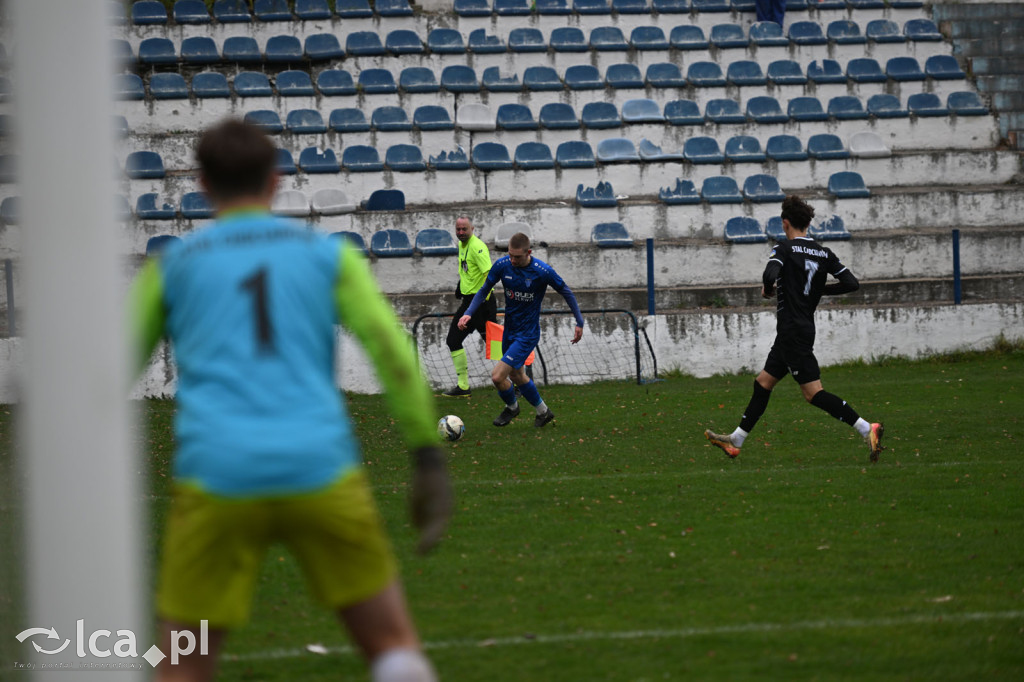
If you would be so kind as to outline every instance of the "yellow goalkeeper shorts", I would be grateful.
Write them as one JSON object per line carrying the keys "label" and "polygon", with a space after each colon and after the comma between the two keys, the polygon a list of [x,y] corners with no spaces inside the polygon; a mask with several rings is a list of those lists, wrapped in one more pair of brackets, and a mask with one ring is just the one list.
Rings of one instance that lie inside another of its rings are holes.
{"label": "yellow goalkeeper shorts", "polygon": [[315,492],[277,498],[237,499],[213,495],[182,484],[175,485],[163,543],[156,608],[160,618],[176,623],[196,624],[205,619],[211,628],[232,628],[248,621],[253,588],[268,547],[274,542],[284,543],[297,558],[315,598],[332,609],[344,608],[372,598],[393,582],[397,574],[396,562],[364,470],[355,468],[324,489]]}

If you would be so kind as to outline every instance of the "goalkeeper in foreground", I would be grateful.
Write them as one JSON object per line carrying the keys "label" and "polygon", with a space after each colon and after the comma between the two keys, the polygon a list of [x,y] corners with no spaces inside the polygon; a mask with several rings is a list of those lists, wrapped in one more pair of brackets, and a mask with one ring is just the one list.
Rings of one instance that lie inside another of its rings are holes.
{"label": "goalkeeper in foreground", "polygon": [[314,596],[335,612],[370,665],[374,682],[426,682],[437,679],[422,650],[399,583],[396,563],[361,463],[358,443],[334,378],[336,323],[342,324],[357,338],[374,365],[404,440],[413,454],[412,515],[420,533],[418,550],[424,553],[439,541],[451,512],[452,495],[442,451],[436,445],[433,398],[418,369],[413,347],[360,252],[343,240],[331,240],[301,224],[272,216],[269,211],[277,186],[274,145],[254,126],[228,119],[203,134],[197,149],[201,184],[217,211],[217,220],[144,264],[130,295],[133,341],[139,372],[163,335],[172,342],[178,370],[173,496],[160,561],[157,601],[163,651],[170,650],[171,631],[201,633],[203,621],[208,625],[209,655],[195,651],[173,664],[165,659],[158,670],[158,681],[213,679],[218,652],[229,629],[246,623],[253,588],[267,547],[276,541],[287,545],[300,563]]}

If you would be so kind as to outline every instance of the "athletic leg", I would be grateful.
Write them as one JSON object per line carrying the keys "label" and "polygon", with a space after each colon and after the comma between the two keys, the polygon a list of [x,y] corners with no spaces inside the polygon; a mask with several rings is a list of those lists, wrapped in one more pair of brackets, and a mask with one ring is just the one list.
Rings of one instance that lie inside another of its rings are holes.
{"label": "athletic leg", "polygon": [[[201,629],[195,627],[172,623],[168,621],[160,621],[160,648],[167,656],[157,667],[155,682],[204,682],[215,679],[219,652],[228,631],[221,629],[209,629],[207,633],[207,648],[205,653],[201,647],[202,637]],[[187,651],[191,642],[192,650],[188,653],[178,654],[176,665],[171,656],[173,651]]]}
{"label": "athletic leg", "polygon": [[445,395],[456,397],[470,395],[470,390],[468,375],[468,359],[463,344],[465,340],[472,331],[470,325],[464,330],[458,328],[458,322],[471,302],[471,297],[464,297],[461,302],[459,308],[453,317],[447,335],[446,344],[451,354],[453,364],[457,377],[457,386],[445,392]]}
{"label": "athletic leg", "polygon": [[804,398],[811,404],[828,413],[835,418],[855,428],[861,436],[868,440],[870,461],[877,461],[879,455],[883,449],[881,441],[884,430],[882,423],[871,423],[864,419],[844,400],[839,397],[824,390],[820,380],[801,385]]}

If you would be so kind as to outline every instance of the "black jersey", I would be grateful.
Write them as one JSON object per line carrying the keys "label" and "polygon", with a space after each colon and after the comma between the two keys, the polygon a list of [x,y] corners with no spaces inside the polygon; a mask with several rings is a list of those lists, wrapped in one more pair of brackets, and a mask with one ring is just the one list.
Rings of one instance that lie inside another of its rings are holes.
{"label": "black jersey", "polygon": [[[809,237],[799,237],[780,242],[773,248],[763,275],[763,282],[766,292],[777,291],[777,334],[814,335],[814,313],[823,294],[836,294],[856,290],[859,285],[857,281],[831,250],[819,244]],[[825,286],[829,274],[840,279],[840,283]]]}

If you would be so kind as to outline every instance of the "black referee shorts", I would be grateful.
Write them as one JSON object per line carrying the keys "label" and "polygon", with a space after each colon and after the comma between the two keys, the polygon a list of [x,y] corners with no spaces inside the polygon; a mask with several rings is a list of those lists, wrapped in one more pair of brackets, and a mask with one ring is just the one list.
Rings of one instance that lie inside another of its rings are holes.
{"label": "black referee shorts", "polygon": [[497,316],[496,296],[493,294],[481,304],[472,317],[465,330],[458,328],[458,320],[465,314],[473,299],[473,295],[467,295],[462,298],[458,309],[452,319],[446,340],[449,350],[453,352],[462,348],[465,340],[474,330],[486,338],[486,325],[487,321],[496,322]]}

